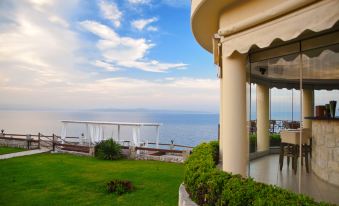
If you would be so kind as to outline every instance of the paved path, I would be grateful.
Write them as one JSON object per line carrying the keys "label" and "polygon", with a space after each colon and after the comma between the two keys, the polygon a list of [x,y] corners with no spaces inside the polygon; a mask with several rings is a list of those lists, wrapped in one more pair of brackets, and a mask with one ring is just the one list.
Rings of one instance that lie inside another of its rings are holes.
{"label": "paved path", "polygon": [[36,150],[31,150],[20,152],[13,153],[0,155],[0,160],[3,159],[7,159],[11,158],[24,156],[36,154],[49,152],[51,150],[47,149],[34,149]]}

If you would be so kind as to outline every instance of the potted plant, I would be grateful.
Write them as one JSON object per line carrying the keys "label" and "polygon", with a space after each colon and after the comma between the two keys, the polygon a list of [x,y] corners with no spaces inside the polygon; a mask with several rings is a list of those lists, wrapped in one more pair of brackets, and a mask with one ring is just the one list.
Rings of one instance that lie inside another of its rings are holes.
{"label": "potted plant", "polygon": [[324,115],[326,117],[330,117],[331,116],[330,111],[330,104],[325,104],[325,108]]}
{"label": "potted plant", "polygon": [[333,119],[335,117],[336,107],[337,101],[333,101],[335,100],[331,101],[330,102],[329,106],[330,104],[330,114]]}

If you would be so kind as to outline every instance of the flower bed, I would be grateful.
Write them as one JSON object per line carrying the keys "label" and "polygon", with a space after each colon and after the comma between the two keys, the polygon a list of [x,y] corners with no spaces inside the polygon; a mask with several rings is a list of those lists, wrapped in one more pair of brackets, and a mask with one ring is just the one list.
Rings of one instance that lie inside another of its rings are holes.
{"label": "flower bed", "polygon": [[303,195],[294,193],[285,189],[280,188],[276,186],[259,183],[250,178],[243,178],[239,175],[234,175],[230,173],[224,172],[217,168],[216,165],[218,162],[218,142],[202,143],[195,148],[185,164],[185,170],[184,181],[187,191],[190,195],[191,199],[199,205],[222,205],[253,205],[257,206],[262,205],[273,205],[277,206],[294,205],[331,205],[323,202],[320,203],[316,202],[310,197]]}

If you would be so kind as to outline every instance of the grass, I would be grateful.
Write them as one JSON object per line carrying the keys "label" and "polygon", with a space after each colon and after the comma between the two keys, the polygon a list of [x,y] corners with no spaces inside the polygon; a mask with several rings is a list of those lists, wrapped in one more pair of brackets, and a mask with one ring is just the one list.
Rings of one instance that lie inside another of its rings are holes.
{"label": "grass", "polygon": [[[44,205],[115,205],[124,206],[131,205],[135,206],[142,205],[177,205],[178,199],[178,189],[180,184],[183,180],[183,175],[184,169],[182,164],[169,163],[153,161],[119,160],[114,161],[100,160],[94,158],[77,156],[66,154],[41,154],[4,160],[0,160],[0,205]],[[112,194],[108,194],[105,187],[107,182],[113,179],[121,179],[130,180],[136,188],[135,191],[119,196]]]}
{"label": "grass", "polygon": [[13,153],[18,152],[25,151],[25,149],[21,148],[16,148],[10,147],[0,146],[0,155],[5,154]]}

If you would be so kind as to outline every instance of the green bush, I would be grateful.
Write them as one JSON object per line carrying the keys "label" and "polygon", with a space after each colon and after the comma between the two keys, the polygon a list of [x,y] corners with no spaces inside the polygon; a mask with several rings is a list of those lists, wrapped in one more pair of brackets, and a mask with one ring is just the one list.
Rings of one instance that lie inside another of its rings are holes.
{"label": "green bush", "polygon": [[249,139],[250,137],[249,141],[250,145],[250,153],[252,153],[256,151],[257,145],[257,135],[255,134],[250,134]]}
{"label": "green bush", "polygon": [[115,179],[117,180],[113,180],[107,183],[107,191],[110,193],[114,193],[118,195],[121,195],[128,192],[132,191],[134,188],[133,184],[130,181],[126,180],[119,180]]}
{"label": "green bush", "polygon": [[270,134],[270,146],[280,146],[281,141],[280,134]]}
{"label": "green bush", "polygon": [[107,140],[104,140],[100,142],[95,145],[95,157],[99,159],[114,160],[122,158],[121,146],[113,140],[111,139]]}
{"label": "green bush", "polygon": [[192,153],[185,163],[185,169],[184,182],[187,190],[193,200],[198,204],[204,206],[223,206],[230,205],[235,206],[250,205],[257,206],[270,205],[274,206],[297,205],[304,206],[319,205],[330,205],[326,203],[317,203],[312,198],[302,195],[294,193],[276,186],[259,183],[250,178],[243,178],[239,175],[235,175],[221,171],[220,169],[216,168],[215,154],[217,154],[219,149],[216,142],[209,143],[203,143],[194,148]]}
{"label": "green bush", "polygon": [[[252,153],[256,151],[257,145],[257,134],[255,133],[253,133],[249,135],[250,151]],[[281,141],[280,134],[270,134],[270,146],[280,146]]]}
{"label": "green bush", "polygon": [[270,134],[270,139],[275,140],[281,140],[280,135],[281,134]]}

